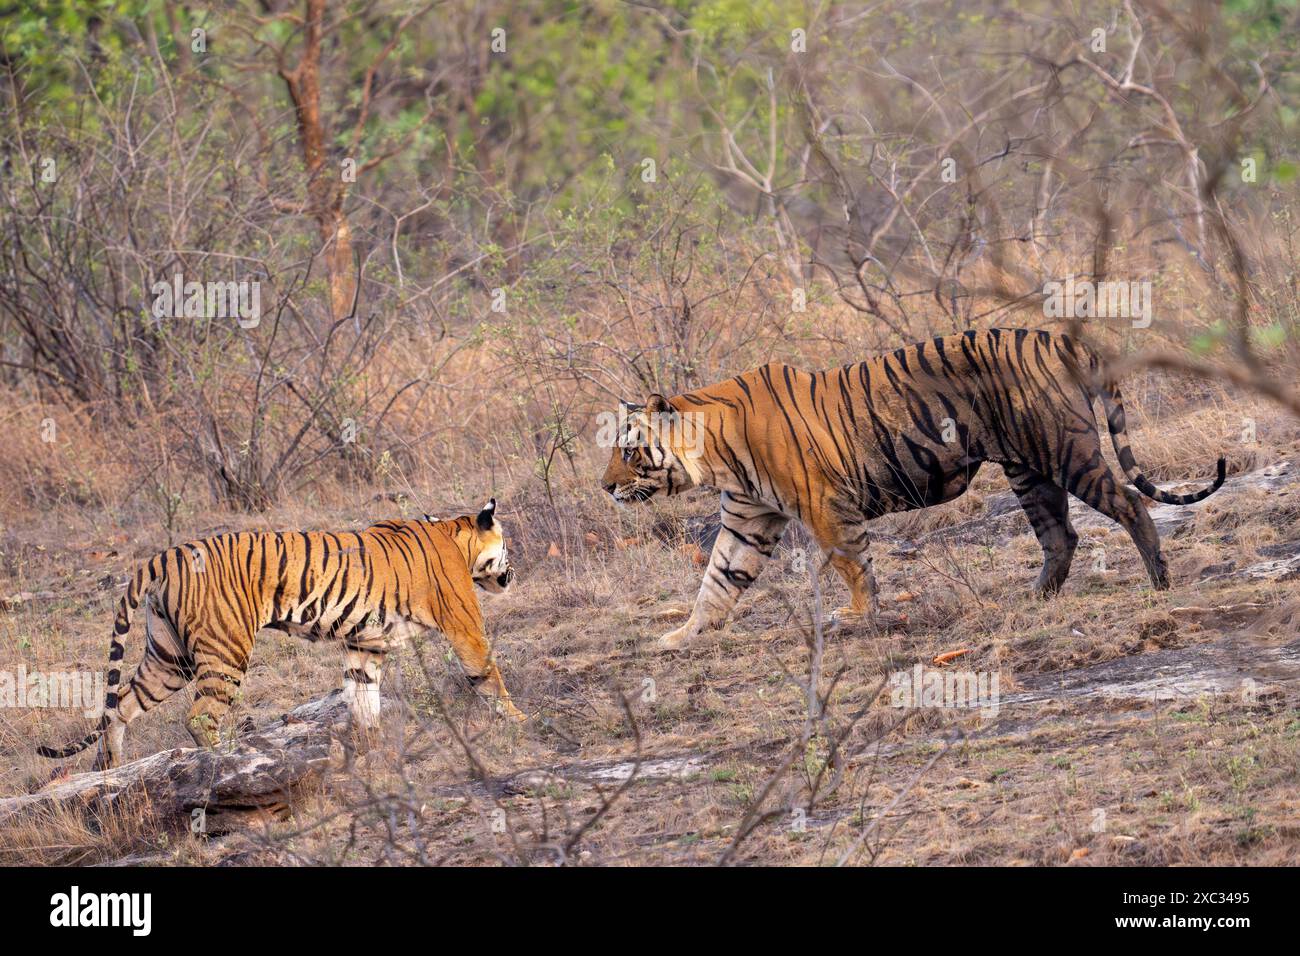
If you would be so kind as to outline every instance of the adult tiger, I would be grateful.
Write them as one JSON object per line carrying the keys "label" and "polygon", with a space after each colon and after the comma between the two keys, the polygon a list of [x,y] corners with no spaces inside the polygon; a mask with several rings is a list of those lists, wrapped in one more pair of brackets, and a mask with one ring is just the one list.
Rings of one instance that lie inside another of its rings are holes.
{"label": "adult tiger", "polygon": [[992,329],[937,338],[835,370],[812,373],[773,363],[715,385],[668,399],[652,394],[644,406],[628,406],[602,485],[618,502],[645,501],[660,491],[671,495],[699,485],[721,490],[721,528],[692,613],[686,623],[659,640],[669,650],[704,630],[721,626],[739,597],[758,576],[791,519],[802,521],[851,590],[851,605],[836,612],[841,619],[878,611],[867,522],[886,513],[928,507],[962,495],[983,461],[1001,464],[1042,546],[1045,563],[1034,587],[1045,596],[1058,590],[1066,578],[1078,539],[1069,521],[1067,491],[1124,527],[1136,543],[1155,588],[1169,586],[1155,526],[1135,493],[1118,483],[1102,456],[1091,401],[1101,398],[1119,464],[1138,491],[1160,502],[1183,505],[1201,501],[1220,487],[1226,475],[1222,457],[1212,486],[1182,497],[1157,490],[1137,469],[1127,439],[1121,395],[1090,349],[1062,334],[1022,329]]}
{"label": "adult tiger", "polygon": [[[476,514],[443,521],[433,519],[383,522],[361,532],[233,532],[162,551],[138,569],[118,608],[110,651],[105,712],[93,733],[62,749],[37,748],[42,757],[66,758],[101,740],[95,769],[106,769],[119,763],[127,724],[195,679],[196,696],[185,723],[198,746],[215,746],[220,723],[244,677],[257,630],[268,627],[312,640],[341,640],[347,650],[343,689],[354,726],[371,729],[379,719],[381,670],[386,652],[433,628],[443,632],[474,684],[488,683],[499,710],[516,719],[525,719],[511,702],[485,636],[475,585],[493,594],[507,590],[514,577],[493,498]],[[142,598],[146,598],[146,639],[143,659],[124,690],[120,690],[124,635]]]}

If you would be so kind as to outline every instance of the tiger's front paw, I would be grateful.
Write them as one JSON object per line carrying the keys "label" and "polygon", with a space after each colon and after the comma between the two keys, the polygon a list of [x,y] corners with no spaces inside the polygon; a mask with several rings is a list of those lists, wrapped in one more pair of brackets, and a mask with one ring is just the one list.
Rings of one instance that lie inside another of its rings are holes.
{"label": "tiger's front paw", "polygon": [[521,723],[525,722],[529,719],[528,715],[521,711],[509,699],[498,698],[495,703],[495,710],[497,715]]}
{"label": "tiger's front paw", "polygon": [[832,627],[849,627],[871,619],[870,612],[859,611],[847,606],[843,606],[835,609],[830,616],[830,623]]}
{"label": "tiger's front paw", "polygon": [[859,627],[882,630],[893,630],[905,627],[909,622],[908,614],[895,610],[882,610],[877,607],[866,611],[856,610],[851,607],[840,607],[830,614],[830,627],[835,630]]}
{"label": "tiger's front paw", "polygon": [[656,649],[667,652],[679,650],[699,631],[689,619],[684,625],[661,636],[656,643]]}

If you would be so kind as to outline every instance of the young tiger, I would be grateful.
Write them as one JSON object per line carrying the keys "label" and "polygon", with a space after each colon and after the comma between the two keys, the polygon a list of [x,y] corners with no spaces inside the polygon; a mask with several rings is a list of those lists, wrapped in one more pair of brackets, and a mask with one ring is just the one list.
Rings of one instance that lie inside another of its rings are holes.
{"label": "young tiger", "polygon": [[684,625],[660,638],[660,647],[672,649],[704,630],[721,627],[738,598],[755,581],[792,518],[806,526],[851,591],[851,605],[836,612],[841,621],[878,611],[867,523],[886,513],[926,507],[959,497],[984,461],[1000,464],[1026,513],[1046,556],[1035,589],[1044,596],[1056,592],[1066,579],[1078,539],[1068,517],[1068,492],[1123,526],[1136,544],[1155,589],[1170,586],[1156,530],[1138,495],[1119,483],[1103,458],[1092,406],[1100,398],[1120,467],[1139,492],[1162,503],[1185,505],[1202,500],[1223,485],[1226,461],[1220,457],[1213,485],[1190,495],[1174,495],[1158,490],[1138,471],[1127,438],[1121,394],[1090,349],[1064,335],[1016,328],[967,332],[909,346],[854,365],[812,373],[772,363],[715,385],[668,399],[652,394],[645,406],[625,406],[623,427],[602,482],[617,502],[643,502],[661,491],[671,495],[699,485],[721,490],[721,527],[693,611]]}
{"label": "young tiger", "polygon": [[[473,682],[491,691],[499,711],[517,720],[526,719],[510,700],[486,638],[475,585],[492,594],[506,591],[514,577],[493,498],[476,514],[448,520],[385,521],[361,532],[240,532],[199,540],[159,553],[139,569],[119,605],[110,650],[105,711],[97,728],[82,740],[60,749],[37,748],[42,757],[66,758],[100,741],[95,769],[106,769],[120,762],[126,725],[194,680],[197,692],[185,724],[199,746],[216,746],[219,725],[245,675],[257,630],[269,627],[311,640],[340,640],[347,651],[343,690],[354,726],[372,729],[379,720],[381,671],[386,652],[434,628],[444,634]],[[123,638],[143,597],[146,603],[144,656],[132,679],[122,689]]]}

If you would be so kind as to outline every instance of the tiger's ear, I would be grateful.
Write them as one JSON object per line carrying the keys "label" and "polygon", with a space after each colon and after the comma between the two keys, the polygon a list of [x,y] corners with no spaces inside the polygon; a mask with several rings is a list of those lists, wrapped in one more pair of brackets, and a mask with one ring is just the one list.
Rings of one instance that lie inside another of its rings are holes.
{"label": "tiger's ear", "polygon": [[490,498],[476,517],[476,526],[480,531],[485,532],[489,531],[493,526],[495,516],[496,502],[496,498]]}
{"label": "tiger's ear", "polygon": [[653,415],[674,411],[665,398],[660,393],[654,393],[649,396],[645,407],[648,414]]}

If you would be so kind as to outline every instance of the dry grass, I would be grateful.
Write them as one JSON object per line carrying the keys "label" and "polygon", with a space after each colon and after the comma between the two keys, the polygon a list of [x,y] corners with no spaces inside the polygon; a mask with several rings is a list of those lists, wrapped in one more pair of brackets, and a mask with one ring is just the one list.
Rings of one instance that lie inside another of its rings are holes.
{"label": "dry grass", "polygon": [[[1252,562],[1262,545],[1300,539],[1300,506],[1288,496],[1264,496],[1250,509],[1203,507],[1189,532],[1163,542],[1177,587],[1163,595],[1149,591],[1136,551],[1120,532],[1088,531],[1064,593],[1048,604],[1029,596],[1041,557],[1031,535],[927,545],[920,561],[877,549],[876,569],[888,607],[908,614],[907,626],[884,634],[852,629],[829,637],[823,673],[830,717],[766,797],[774,814],[739,847],[737,863],[833,862],[882,809],[892,806],[854,861],[896,864],[1296,863],[1294,769],[1300,757],[1296,686],[1251,704],[1221,694],[1171,701],[1059,699],[988,722],[961,710],[892,710],[881,678],[947,651],[969,649],[960,667],[999,674],[1004,698],[1039,675],[1191,648],[1244,632],[1260,647],[1293,639],[1300,605],[1294,585],[1197,580],[1209,564]],[[390,718],[383,745],[299,798],[293,818],[262,831],[205,839],[152,827],[144,815],[92,826],[72,817],[0,835],[4,862],[82,862],[126,859],[165,862],[552,862],[616,784],[591,772],[641,755],[646,759],[693,758],[676,773],[649,769],[564,856],[567,861],[605,864],[714,862],[727,850],[743,817],[804,728],[807,699],[789,678],[808,672],[804,634],[812,593],[791,537],[724,630],[673,656],[655,652],[652,641],[689,607],[701,574],[688,550],[660,536],[684,516],[710,514],[717,504],[705,494],[639,511],[617,511],[585,480],[564,479],[554,512],[542,499],[503,496],[521,581],[487,608],[490,625],[512,693],[542,718],[522,730],[494,720],[466,689],[436,637],[389,669],[386,690],[407,700],[409,714]],[[168,542],[165,530],[137,514],[120,523],[89,504],[34,515],[6,531],[0,596],[37,592],[0,616],[0,647],[30,669],[102,668],[113,604],[132,565]],[[1202,478],[1216,448],[1226,448],[1235,471],[1300,454],[1300,428],[1260,406],[1221,394],[1190,407],[1161,400],[1152,411],[1142,389],[1132,389],[1134,447],[1143,466],[1163,478]],[[268,632],[261,635],[234,719],[271,717],[338,685],[341,653]],[[84,725],[59,711],[0,709],[0,793],[38,787],[52,767],[30,753],[33,741],[69,738]],[[332,504],[305,500],[263,516],[208,515],[189,529],[194,535],[224,528],[361,526],[401,507],[336,488]],[[882,530],[910,538],[968,520],[1006,486],[1001,476],[986,470],[963,500],[882,522]],[[128,747],[136,755],[187,744],[184,692],[133,726]],[[801,805],[829,754],[827,732],[871,704],[846,741],[843,781],[817,799],[799,831],[786,804]],[[538,767],[556,775],[519,792],[502,792],[501,781]],[[495,783],[476,782],[451,727],[465,736]],[[1236,614],[1171,614],[1182,606],[1257,605]],[[1259,446],[1231,445],[1244,416],[1256,418]],[[916,778],[956,729],[969,736]],[[844,597],[833,575],[821,576],[827,608]],[[1087,559],[1096,545],[1107,550],[1107,571],[1094,574]],[[575,469],[583,479],[600,469],[594,449]],[[508,833],[493,832],[496,810],[504,810]],[[620,691],[629,697],[634,727],[619,702]]]}

